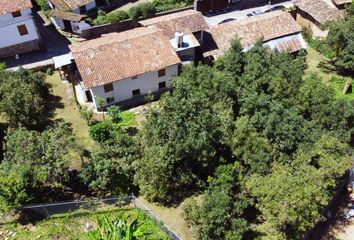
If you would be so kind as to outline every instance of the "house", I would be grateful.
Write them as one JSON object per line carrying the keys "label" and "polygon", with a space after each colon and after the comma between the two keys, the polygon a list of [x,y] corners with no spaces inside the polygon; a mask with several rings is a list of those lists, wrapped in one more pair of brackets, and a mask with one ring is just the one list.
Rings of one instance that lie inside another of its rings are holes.
{"label": "house", "polygon": [[1,35],[0,40],[0,58],[8,57],[40,49],[40,36],[37,30],[35,22],[32,15],[32,5],[31,0],[1,0],[0,9],[0,31]]}
{"label": "house", "polygon": [[318,37],[323,38],[327,37],[328,33],[328,29],[325,29],[324,23],[325,24],[330,21],[333,21],[344,17],[342,12],[328,0],[296,0],[295,4],[297,8],[296,20],[301,26],[310,30],[313,37]]}
{"label": "house", "polygon": [[178,74],[181,61],[170,42],[168,38],[164,35],[162,31],[153,27],[147,28],[139,28],[119,33],[113,33],[91,40],[70,46],[71,51],[81,79],[75,84],[75,90],[77,99],[80,104],[86,104],[91,102],[94,108],[98,109],[97,98],[99,97],[104,99],[104,105],[107,106],[118,103],[122,106],[131,106],[145,98],[142,96],[152,92],[165,91],[170,85],[170,81]]}
{"label": "house", "polygon": [[203,41],[203,32],[209,29],[209,27],[201,13],[193,10],[187,10],[169,14],[155,17],[140,21],[139,23],[143,26],[148,27],[154,27],[161,30],[166,37],[170,39],[171,43],[175,42],[176,37],[176,33],[183,33],[185,42],[184,43],[183,48],[178,48],[178,50],[176,45],[174,47],[178,53],[178,55],[182,60],[184,62],[189,62],[198,59],[197,55],[199,55],[199,48]]}
{"label": "house", "polygon": [[107,5],[107,0],[47,0],[49,6],[52,10],[50,14],[51,19],[56,28],[64,31],[71,32],[79,34],[81,33],[82,29],[90,28],[90,25],[84,21],[87,17],[86,13],[91,10],[101,6]]}
{"label": "house", "polygon": [[300,32],[301,28],[295,21],[290,14],[282,11],[275,11],[260,15],[232,21],[224,24],[218,25],[212,28],[207,32],[205,42],[203,46],[203,53],[204,57],[211,60],[215,59],[226,52],[230,47],[231,41],[237,37],[246,51],[254,45],[259,39],[263,39],[263,44],[273,49],[276,49],[280,51],[295,52],[306,48],[306,44]]}
{"label": "house", "polygon": [[345,6],[352,3],[352,0],[332,0],[332,3],[339,9],[345,9]]}

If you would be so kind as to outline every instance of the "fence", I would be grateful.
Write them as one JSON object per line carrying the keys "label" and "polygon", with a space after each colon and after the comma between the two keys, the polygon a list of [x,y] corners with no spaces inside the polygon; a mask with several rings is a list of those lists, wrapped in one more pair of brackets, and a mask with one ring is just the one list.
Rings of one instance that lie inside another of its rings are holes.
{"label": "fence", "polygon": [[[141,210],[148,216],[153,219],[156,225],[163,231],[173,240],[182,240],[182,238],[176,233],[166,224],[159,218],[144,204],[132,194],[132,195],[124,197],[117,197],[101,199],[86,200],[80,201],[75,201],[59,202],[48,204],[40,204],[30,205],[22,207],[21,212],[27,216],[33,218],[37,217],[48,218],[56,214],[60,214],[74,212],[78,210],[97,210],[105,206],[110,206],[114,208],[118,208],[131,207],[136,208]],[[3,219],[5,222],[6,220],[4,217]]]}

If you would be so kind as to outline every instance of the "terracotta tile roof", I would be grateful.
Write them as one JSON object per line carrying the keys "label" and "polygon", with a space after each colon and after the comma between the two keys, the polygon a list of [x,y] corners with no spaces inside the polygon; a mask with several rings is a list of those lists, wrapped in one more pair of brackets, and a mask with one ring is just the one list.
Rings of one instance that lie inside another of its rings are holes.
{"label": "terracotta tile roof", "polygon": [[201,13],[193,10],[188,10],[170,14],[152,18],[145,20],[139,22],[144,26],[154,26],[162,30],[163,30],[164,34],[170,38],[174,37],[175,32],[179,31],[188,34],[199,31],[209,29],[209,27]]}
{"label": "terracotta tile roof", "polygon": [[336,8],[333,4],[324,0],[296,0],[295,5],[301,10],[305,12],[315,19],[318,23],[323,24],[327,22],[327,21],[331,21],[335,20],[344,16],[342,12]]}
{"label": "terracotta tile roof", "polygon": [[333,0],[333,1],[337,6],[340,5],[352,3],[352,0]]}
{"label": "terracotta tile roof", "polygon": [[267,41],[285,36],[300,32],[301,28],[292,17],[291,14],[281,11],[275,11],[273,12],[267,13],[260,15],[233,21],[213,27],[206,35],[207,37],[207,45],[204,52],[208,52],[213,55],[217,55],[221,54],[229,49],[231,40],[237,37],[239,38],[243,47],[248,47],[254,44],[258,40],[262,38]]}
{"label": "terracotta tile roof", "polygon": [[87,17],[86,15],[82,15],[71,12],[63,11],[53,10],[55,11],[51,11],[49,15],[52,17],[56,17],[62,19],[72,21],[80,21],[86,18]]}
{"label": "terracotta tile roof", "polygon": [[1,0],[0,7],[0,15],[3,15],[8,14],[13,12],[30,8],[32,8],[32,5],[31,0]]}
{"label": "terracotta tile roof", "polygon": [[138,28],[120,33],[114,33],[106,35],[97,39],[91,40],[74,45],[69,45],[81,75],[85,87],[90,88],[112,82],[129,78],[138,75],[157,70],[180,63],[181,61],[173,49],[168,39],[160,31],[155,28]]}
{"label": "terracotta tile roof", "polygon": [[95,0],[48,0],[53,4],[60,10],[72,10],[79,7],[87,4]]}

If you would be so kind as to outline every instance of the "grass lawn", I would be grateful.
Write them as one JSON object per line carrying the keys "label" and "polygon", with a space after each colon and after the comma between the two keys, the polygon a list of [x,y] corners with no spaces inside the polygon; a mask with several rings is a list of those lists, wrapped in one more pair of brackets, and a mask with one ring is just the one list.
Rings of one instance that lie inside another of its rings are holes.
{"label": "grass lawn", "polygon": [[350,100],[354,99],[354,92],[353,92],[349,94],[343,94],[342,91],[347,80],[354,80],[349,77],[343,77],[339,75],[334,71],[325,71],[318,65],[322,62],[326,62],[328,59],[324,56],[317,52],[317,51],[310,47],[309,46],[307,50],[308,52],[307,60],[308,68],[305,73],[305,77],[309,75],[309,74],[313,72],[318,74],[322,79],[325,83],[333,87],[335,91],[338,98],[344,98]]}
{"label": "grass lawn", "polygon": [[53,86],[51,87],[52,95],[59,100],[55,107],[53,119],[63,119],[70,124],[79,143],[90,148],[95,146],[94,142],[89,136],[87,123],[81,117],[79,112],[79,108],[76,102],[73,89],[71,84],[62,82],[57,72],[54,72],[54,74],[50,76],[47,76],[46,81],[50,83]]}
{"label": "grass lawn", "polygon": [[[131,223],[131,231],[138,235],[138,231],[146,237],[140,239],[152,239],[157,240],[168,239],[167,235],[158,228],[154,221],[145,215],[141,210],[129,208],[116,209],[96,211],[94,212],[86,210],[79,210],[73,213],[61,214],[55,215],[50,218],[39,221],[33,224],[22,225],[17,223],[13,223],[0,226],[0,239],[39,239],[43,240],[62,239],[74,240],[99,239],[124,239],[122,238],[107,237],[110,228],[117,231],[118,220],[121,220],[128,224]],[[104,236],[100,235],[103,231],[105,232]],[[125,229],[123,227],[118,230]],[[129,240],[133,238],[125,238]],[[116,224],[111,224],[116,221]]]}
{"label": "grass lawn", "polygon": [[165,207],[157,204],[151,203],[147,201],[143,198],[139,196],[139,200],[145,204],[148,208],[152,210],[154,214],[175,231],[182,239],[191,240],[197,240],[196,239],[193,235],[191,228],[189,228],[182,214],[183,213],[182,206],[183,203],[176,207]]}

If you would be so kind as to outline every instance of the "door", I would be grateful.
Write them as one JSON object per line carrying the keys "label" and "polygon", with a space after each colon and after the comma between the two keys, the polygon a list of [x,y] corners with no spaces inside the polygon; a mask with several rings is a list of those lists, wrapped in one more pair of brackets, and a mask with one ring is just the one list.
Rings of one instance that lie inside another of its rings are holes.
{"label": "door", "polygon": [[67,20],[63,20],[64,24],[64,30],[70,32],[72,32],[72,27],[71,22]]}
{"label": "door", "polygon": [[87,102],[92,102],[93,101],[92,97],[91,92],[92,91],[89,90],[85,91]]}

